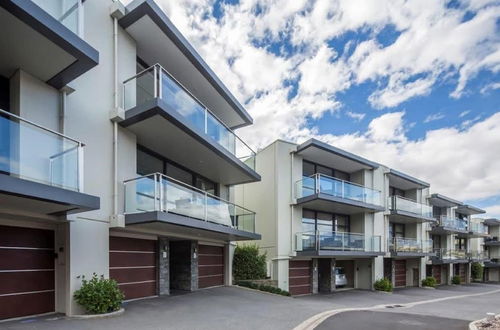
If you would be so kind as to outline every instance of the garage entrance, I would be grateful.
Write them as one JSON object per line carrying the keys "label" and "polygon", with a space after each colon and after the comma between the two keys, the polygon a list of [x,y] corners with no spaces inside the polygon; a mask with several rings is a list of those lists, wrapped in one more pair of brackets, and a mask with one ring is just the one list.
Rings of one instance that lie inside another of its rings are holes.
{"label": "garage entrance", "polygon": [[218,246],[202,245],[198,245],[198,253],[199,257],[198,262],[198,288],[204,288],[216,286],[220,286],[224,285],[224,275],[225,271],[224,262],[224,247]]}
{"label": "garage entrance", "polygon": [[394,260],[395,266],[395,286],[398,287],[405,287],[406,285],[406,260]]}
{"label": "garage entrance", "polygon": [[336,267],[341,267],[343,270],[347,282],[344,288],[354,288],[354,273],[355,275],[354,261],[352,260],[336,260]]}
{"label": "garage entrance", "polygon": [[0,226],[0,319],[5,319],[52,312],[55,311],[54,236],[54,231],[50,230],[5,226]]}
{"label": "garage entrance", "polygon": [[293,295],[297,295],[312,294],[312,280],[311,260],[289,260],[289,292]]}
{"label": "garage entrance", "polygon": [[109,255],[110,277],[117,281],[120,289],[125,293],[125,300],[156,296],[157,294],[157,240],[152,240],[111,236],[109,240]]}

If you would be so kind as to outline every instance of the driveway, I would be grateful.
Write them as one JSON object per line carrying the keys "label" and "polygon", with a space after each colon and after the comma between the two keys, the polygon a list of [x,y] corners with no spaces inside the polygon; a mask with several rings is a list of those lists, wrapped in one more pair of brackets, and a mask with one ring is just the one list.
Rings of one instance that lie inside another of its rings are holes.
{"label": "driveway", "polygon": [[[397,304],[422,303],[411,307],[384,309],[393,313],[412,314],[413,322],[420,322],[429,315],[445,319],[438,322],[446,322],[450,319],[448,326],[464,324],[473,319],[483,317],[486,312],[500,312],[500,293],[483,295],[483,293],[500,289],[500,285],[475,284],[468,286],[455,286],[445,287],[435,290],[418,289],[420,288],[399,290],[392,294],[358,290],[348,291],[325,295],[306,296],[295,298],[284,297],[236,287],[224,287],[202,290],[187,294],[136,301],[125,304],[126,313],[120,316],[106,319],[84,320],[69,319],[63,316],[51,316],[27,319],[19,321],[0,323],[0,329],[41,329],[46,330],[69,329],[138,329],[142,330],[157,329],[291,329],[322,312],[343,308],[371,307],[382,304]],[[430,299],[442,299],[472,294],[481,296],[466,297],[427,303]],[[349,315],[336,314],[330,318],[342,317],[342,321],[349,322]],[[393,316],[403,320],[408,317],[400,314]],[[388,313],[377,310],[376,313]]]}

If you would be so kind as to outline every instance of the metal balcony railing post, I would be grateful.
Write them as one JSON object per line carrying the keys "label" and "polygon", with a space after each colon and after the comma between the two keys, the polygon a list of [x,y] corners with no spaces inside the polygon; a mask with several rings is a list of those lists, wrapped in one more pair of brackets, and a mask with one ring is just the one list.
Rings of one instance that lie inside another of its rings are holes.
{"label": "metal balcony railing post", "polygon": [[154,65],[153,68],[153,77],[154,93],[154,97],[157,98],[158,96],[158,80],[157,69],[157,65]]}
{"label": "metal balcony railing post", "polygon": [[320,174],[315,174],[315,190],[316,194],[319,194],[320,192]]}
{"label": "metal balcony railing post", "polygon": [[208,221],[208,195],[205,191],[204,196],[205,201],[204,204],[204,220],[207,221]]}
{"label": "metal balcony railing post", "polygon": [[158,193],[158,187],[157,176],[156,172],[153,176],[154,182],[154,209],[156,212],[159,208],[157,207]]}
{"label": "metal balcony railing post", "polygon": [[165,210],[164,203],[163,184],[163,181],[161,175],[157,175],[159,176],[159,195],[160,197],[159,202],[160,206],[159,210],[162,212],[166,211]]}
{"label": "metal balcony railing post", "polygon": [[319,242],[320,238],[319,231],[316,230],[315,233],[315,245],[316,251],[319,251],[320,249],[320,240]]}
{"label": "metal balcony railing post", "polygon": [[159,85],[158,96],[161,100],[163,97],[163,81],[162,77],[163,77],[162,73],[162,69],[163,68],[159,67],[158,72],[158,83]]}

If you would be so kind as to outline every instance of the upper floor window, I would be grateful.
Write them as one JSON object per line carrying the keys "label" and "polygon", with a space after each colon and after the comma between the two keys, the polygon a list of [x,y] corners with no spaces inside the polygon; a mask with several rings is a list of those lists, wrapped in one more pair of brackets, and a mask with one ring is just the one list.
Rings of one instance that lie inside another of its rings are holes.
{"label": "upper floor window", "polygon": [[302,229],[305,232],[311,232],[316,230],[322,232],[350,232],[350,220],[349,216],[345,215],[331,213],[325,212],[321,212],[309,210],[303,210]]}
{"label": "upper floor window", "polygon": [[398,196],[405,197],[405,191],[401,189],[394,187],[390,186],[389,188],[390,190],[390,195],[393,196]]}
{"label": "upper floor window", "polygon": [[405,225],[403,224],[394,223],[390,223],[389,230],[389,236],[393,238],[401,238],[405,237]]}
{"label": "upper floor window", "polygon": [[349,173],[337,170],[333,168],[328,167],[304,160],[303,163],[303,176],[309,177],[315,174],[322,174],[330,177],[334,177],[341,180],[348,181],[351,179]]}

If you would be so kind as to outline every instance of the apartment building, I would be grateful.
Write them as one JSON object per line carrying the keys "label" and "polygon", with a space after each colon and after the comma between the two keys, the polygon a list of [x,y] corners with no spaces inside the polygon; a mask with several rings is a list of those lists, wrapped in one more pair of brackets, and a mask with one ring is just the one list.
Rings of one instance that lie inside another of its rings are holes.
{"label": "apartment building", "polygon": [[460,276],[462,283],[469,283],[471,278],[471,263],[474,261],[482,261],[484,257],[479,248],[478,239],[489,236],[486,226],[480,221],[472,221],[470,216],[485,213],[485,211],[440,194],[433,194],[428,198],[433,208],[433,214],[437,221],[429,230],[429,234],[432,240],[435,256],[428,261],[427,274],[433,276],[442,284],[450,284],[452,276]]}
{"label": "apartment building", "polygon": [[484,261],[484,280],[487,282],[496,282],[500,281],[500,219],[487,219],[483,221],[488,226],[489,237],[485,238],[483,242],[484,250],[486,254]]}
{"label": "apartment building", "polygon": [[254,152],[234,133],[235,129],[252,124],[253,119],[152,0],[137,0],[124,7],[121,3],[108,0],[7,0],[0,2],[1,51],[0,59],[0,319],[55,312],[71,315],[83,312],[73,299],[73,292],[81,286],[81,275],[89,277],[94,273],[116,279],[127,300],[166,294],[178,290],[192,290],[231,283],[231,261],[234,241],[260,239],[254,229],[255,213],[233,202],[232,186],[261,180],[255,169]]}

